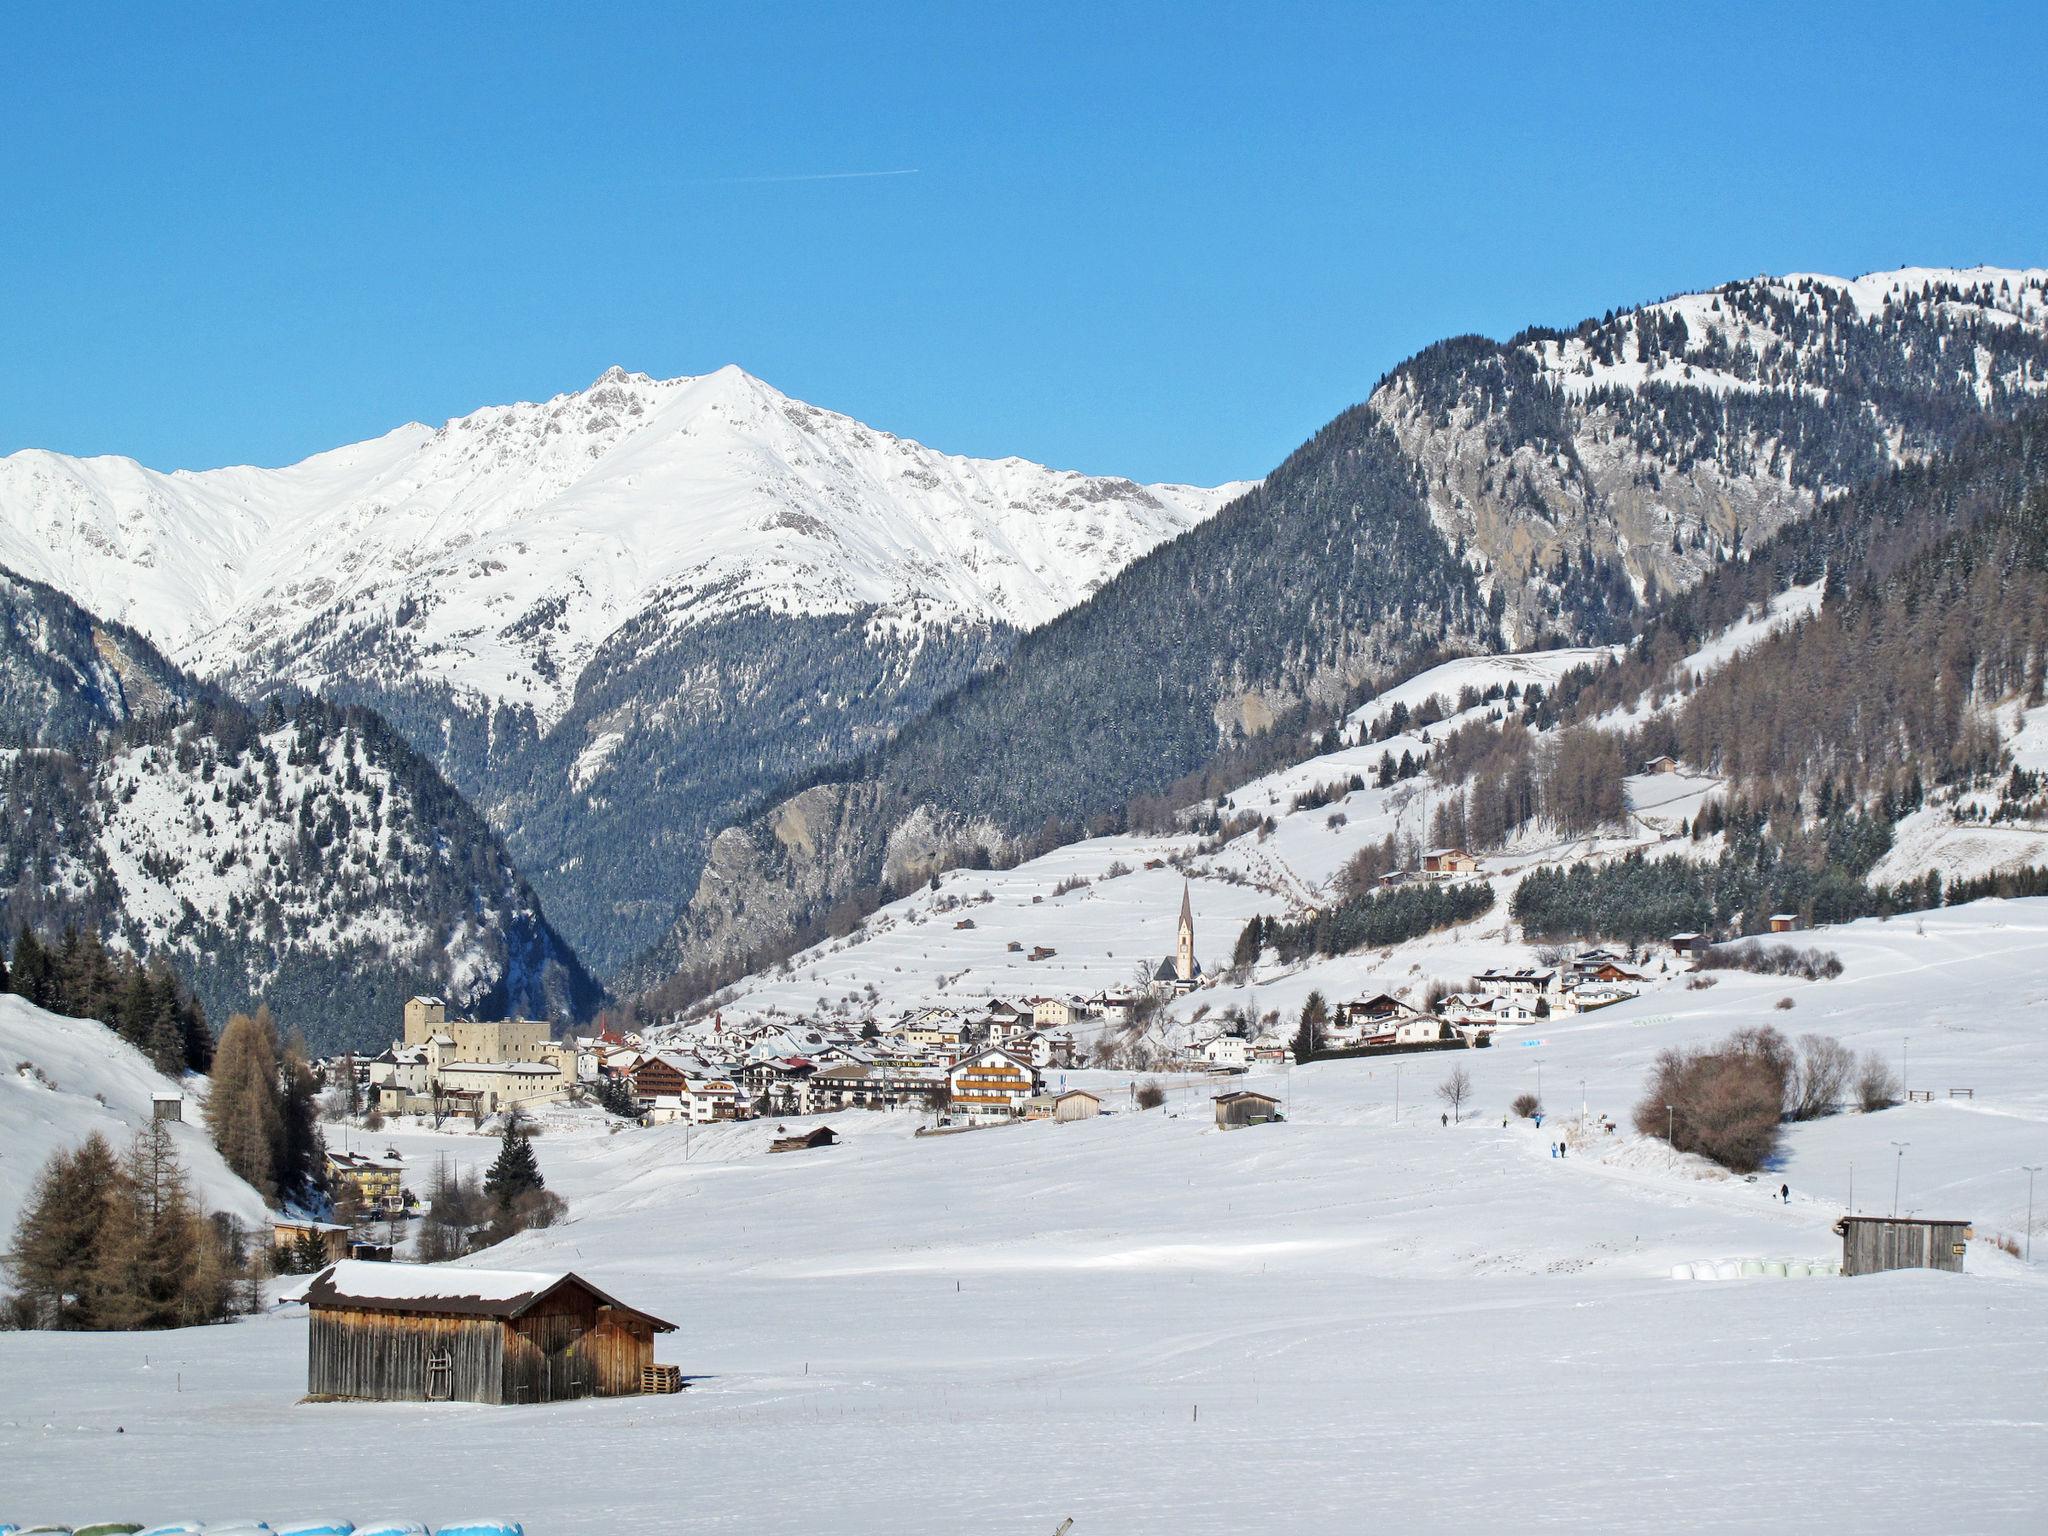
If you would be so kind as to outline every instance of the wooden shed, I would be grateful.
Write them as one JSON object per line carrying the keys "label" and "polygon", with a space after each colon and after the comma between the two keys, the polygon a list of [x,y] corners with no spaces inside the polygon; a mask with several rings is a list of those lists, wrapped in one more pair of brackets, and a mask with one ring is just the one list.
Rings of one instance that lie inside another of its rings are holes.
{"label": "wooden shed", "polygon": [[1968,1221],[1871,1216],[1844,1216],[1837,1221],[1834,1229],[1843,1239],[1842,1274],[1848,1276],[1903,1269],[1924,1268],[1961,1273],[1972,1224]]}
{"label": "wooden shed", "polygon": [[315,1275],[303,1294],[310,1310],[308,1395],[315,1398],[394,1400],[463,1400],[497,1404],[531,1403],[676,1389],[677,1373],[653,1363],[653,1336],[674,1326],[619,1302],[573,1273],[525,1272],[346,1261]]}
{"label": "wooden shed", "polygon": [[776,1138],[770,1142],[769,1153],[781,1153],[833,1146],[837,1140],[837,1133],[830,1126],[819,1126],[807,1132]]}
{"label": "wooden shed", "polygon": [[1214,1096],[1213,1101],[1216,1128],[1227,1129],[1267,1123],[1279,1119],[1281,1106],[1279,1100],[1265,1094],[1246,1090],[1240,1090]]}

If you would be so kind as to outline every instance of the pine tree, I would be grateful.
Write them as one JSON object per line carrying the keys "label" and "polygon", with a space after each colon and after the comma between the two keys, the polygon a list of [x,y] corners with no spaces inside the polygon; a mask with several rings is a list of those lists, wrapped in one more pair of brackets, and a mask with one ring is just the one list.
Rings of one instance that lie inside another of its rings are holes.
{"label": "pine tree", "polygon": [[1328,1021],[1327,1005],[1321,991],[1311,991],[1304,1003],[1292,1047],[1297,1063],[1305,1063],[1312,1059]]}
{"label": "pine tree", "polygon": [[317,1122],[317,1075],[311,1066],[303,1037],[295,1028],[285,1048],[282,1065],[282,1139],[277,1183],[285,1194],[297,1196],[319,1189],[324,1181],[325,1144]]}
{"label": "pine tree", "polygon": [[486,1178],[484,1192],[501,1213],[509,1213],[520,1196],[546,1187],[531,1145],[520,1123],[517,1110],[507,1113],[501,1149]]}
{"label": "pine tree", "polygon": [[275,1026],[266,1006],[255,1015],[231,1015],[216,1051],[211,1091],[206,1104],[206,1121],[212,1139],[230,1168],[270,1200],[275,1200],[285,1144]]}
{"label": "pine tree", "polygon": [[9,989],[36,1006],[48,1008],[52,1000],[52,969],[50,956],[33,930],[24,925],[17,930]]}

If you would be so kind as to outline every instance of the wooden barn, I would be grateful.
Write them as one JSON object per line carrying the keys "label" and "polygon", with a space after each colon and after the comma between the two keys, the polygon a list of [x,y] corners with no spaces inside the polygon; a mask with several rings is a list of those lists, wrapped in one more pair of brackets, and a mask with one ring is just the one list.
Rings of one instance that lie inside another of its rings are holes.
{"label": "wooden barn", "polygon": [[1262,1093],[1240,1090],[1213,1096],[1215,1126],[1219,1129],[1232,1129],[1268,1123],[1280,1119],[1281,1101]]}
{"label": "wooden barn", "polygon": [[1967,1221],[1921,1219],[1878,1216],[1844,1216],[1835,1223],[1835,1231],[1843,1238],[1842,1275],[1850,1276],[1902,1269],[1923,1268],[1961,1273],[1972,1225]]}
{"label": "wooden barn", "polygon": [[837,1133],[830,1126],[819,1126],[807,1132],[772,1139],[769,1149],[770,1153],[782,1153],[828,1147],[836,1144]]}
{"label": "wooden barn", "polygon": [[532,1403],[678,1389],[676,1369],[653,1365],[653,1336],[674,1326],[617,1301],[573,1273],[524,1272],[347,1261],[337,1263],[313,1278],[303,1294],[310,1310],[308,1396],[318,1399],[463,1400],[495,1404]]}

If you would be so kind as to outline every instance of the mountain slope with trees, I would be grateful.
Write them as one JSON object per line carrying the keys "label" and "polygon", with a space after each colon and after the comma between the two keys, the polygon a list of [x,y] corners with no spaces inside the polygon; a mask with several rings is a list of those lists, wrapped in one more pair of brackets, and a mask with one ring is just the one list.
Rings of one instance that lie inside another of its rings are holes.
{"label": "mountain slope with trees", "polygon": [[[2048,392],[2048,273],[1979,271],[1759,279],[1505,342],[1463,337],[1419,353],[1225,512],[1132,565],[1086,604],[1021,640],[1005,663],[971,681],[862,762],[820,776],[719,835],[685,918],[630,979],[678,978],[660,996],[685,997],[821,933],[839,932],[889,894],[949,865],[1016,858],[1088,831],[1156,823],[1274,762],[1308,754],[1345,707],[1448,653],[1500,649],[1522,638],[1558,646],[1627,639],[1713,572],[1743,564],[1850,486],[1937,452]],[[1597,822],[1617,794],[1567,813]],[[1569,743],[1618,762],[1595,736]]]}
{"label": "mountain slope with trees", "polygon": [[[588,1017],[602,996],[482,817],[374,713],[306,697],[253,711],[168,669],[153,713],[112,707],[113,693],[71,712],[66,748],[36,745],[48,722],[36,698],[0,717],[0,931],[33,930],[61,950],[63,933],[176,971],[212,1019],[265,1001],[298,1022],[317,1050],[378,1048],[393,1035],[403,999],[415,991],[444,995],[456,1009],[570,1020]],[[36,600],[53,615],[41,626],[0,629],[0,676],[58,675],[95,623],[61,595],[44,590]]]}

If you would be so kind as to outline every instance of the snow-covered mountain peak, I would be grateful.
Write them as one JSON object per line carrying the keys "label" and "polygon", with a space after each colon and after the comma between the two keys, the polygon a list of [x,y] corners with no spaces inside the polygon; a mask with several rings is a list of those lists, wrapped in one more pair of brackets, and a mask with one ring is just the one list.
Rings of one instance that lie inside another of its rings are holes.
{"label": "snow-covered mountain peak", "polygon": [[788,613],[850,613],[872,606],[917,615],[919,622],[1038,625],[1079,601],[1131,560],[1207,516],[1244,488],[1146,487],[1028,464],[953,457],[786,396],[733,364],[701,376],[660,379],[613,365],[584,388],[540,401],[485,407],[433,427],[415,424],[278,469],[243,467],[163,474],[123,458],[80,459],[29,450],[0,460],[0,562],[58,587],[97,613],[135,625],[183,662],[213,676],[250,668],[317,687],[352,668],[382,682],[446,684],[490,702],[530,706],[543,723],[560,712],[591,652],[621,624],[652,608],[680,624],[749,609]]}

